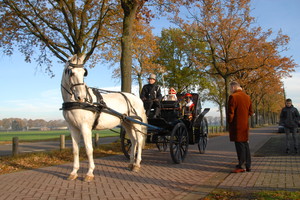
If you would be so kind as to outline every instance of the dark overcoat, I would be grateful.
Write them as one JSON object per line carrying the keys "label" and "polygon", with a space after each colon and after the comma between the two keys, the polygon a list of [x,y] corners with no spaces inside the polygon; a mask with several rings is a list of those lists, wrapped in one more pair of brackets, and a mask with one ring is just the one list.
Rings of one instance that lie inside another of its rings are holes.
{"label": "dark overcoat", "polygon": [[250,97],[241,90],[236,90],[234,93],[229,96],[228,107],[228,113],[227,117],[229,125],[229,131],[230,141],[239,142],[247,142],[249,138],[249,118],[253,113],[252,107],[252,103]]}
{"label": "dark overcoat", "polygon": [[300,118],[298,110],[292,105],[290,107],[286,106],[282,109],[280,116],[280,120],[279,124],[282,125],[287,128],[297,128]]}

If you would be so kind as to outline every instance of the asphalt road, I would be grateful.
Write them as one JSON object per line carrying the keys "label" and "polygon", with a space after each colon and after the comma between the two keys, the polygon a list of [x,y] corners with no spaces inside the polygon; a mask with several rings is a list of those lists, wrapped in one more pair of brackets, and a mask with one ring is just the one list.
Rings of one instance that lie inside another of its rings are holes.
{"label": "asphalt road", "polygon": [[[19,143],[19,153],[38,152],[48,151],[58,149],[60,149],[60,141],[45,141],[43,142],[31,142]],[[12,155],[12,144],[0,144],[0,156],[11,155]],[[102,144],[108,144],[114,142],[120,138],[118,137],[105,137],[101,138],[100,136],[99,142],[100,146]],[[68,148],[72,148],[72,141],[70,140],[66,140],[65,147]],[[84,146],[82,139],[81,141],[81,146]]]}

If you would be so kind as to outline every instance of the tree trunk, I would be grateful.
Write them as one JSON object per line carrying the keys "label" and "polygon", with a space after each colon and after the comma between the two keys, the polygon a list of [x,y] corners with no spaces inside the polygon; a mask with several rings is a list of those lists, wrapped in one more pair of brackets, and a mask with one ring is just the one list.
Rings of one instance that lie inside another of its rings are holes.
{"label": "tree trunk", "polygon": [[223,113],[222,106],[223,105],[219,104],[220,118],[221,121],[220,122],[221,127],[225,126],[224,125],[223,118]]}
{"label": "tree trunk", "polygon": [[138,74],[138,78],[139,90],[139,94],[141,94],[142,89],[143,85],[142,74]]}
{"label": "tree trunk", "polygon": [[138,6],[138,2],[134,0],[121,0],[122,7],[124,12],[123,25],[123,31],[121,41],[121,51],[122,49],[121,56],[120,66],[121,70],[121,91],[126,92],[131,92],[132,76],[131,78],[132,70],[132,52],[131,48],[132,42],[132,35],[133,25],[136,14],[136,13]]}
{"label": "tree trunk", "polygon": [[259,123],[259,117],[258,104],[257,99],[255,102],[255,125],[257,126]]}
{"label": "tree trunk", "polygon": [[225,107],[226,123],[226,131],[230,130],[229,129],[228,118],[227,120],[228,112],[228,106],[229,94],[228,81],[228,77],[222,77],[224,78],[225,88],[225,105],[224,103]]}

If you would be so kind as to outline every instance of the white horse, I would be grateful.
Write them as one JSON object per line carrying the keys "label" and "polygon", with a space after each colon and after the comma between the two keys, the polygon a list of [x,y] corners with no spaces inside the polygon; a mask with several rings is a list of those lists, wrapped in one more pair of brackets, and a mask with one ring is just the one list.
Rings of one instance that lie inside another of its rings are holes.
{"label": "white horse", "polygon": [[89,168],[85,178],[87,182],[92,181],[94,178],[93,171],[95,167],[93,156],[92,133],[93,128],[98,130],[111,129],[121,124],[131,139],[132,145],[130,156],[130,163],[129,168],[133,171],[138,171],[140,167],[142,149],[145,139],[146,127],[140,124],[129,121],[111,112],[109,108],[110,108],[126,116],[135,116],[142,120],[145,123],[147,123],[147,119],[143,105],[143,103],[140,98],[132,94],[119,92],[113,93],[102,94],[103,100],[107,107],[100,112],[91,111],[84,108],[86,105],[90,108],[97,108],[93,102],[97,102],[97,95],[94,95],[90,87],[89,89],[84,82],[84,78],[87,74],[87,70],[83,66],[84,56],[73,55],[66,64],[62,77],[61,86],[62,97],[64,102],[63,107],[63,115],[68,125],[72,137],[74,161],[73,168],[68,179],[71,180],[75,180],[78,176],[77,172],[79,168],[79,145],[81,134],[83,138],[89,163]]}

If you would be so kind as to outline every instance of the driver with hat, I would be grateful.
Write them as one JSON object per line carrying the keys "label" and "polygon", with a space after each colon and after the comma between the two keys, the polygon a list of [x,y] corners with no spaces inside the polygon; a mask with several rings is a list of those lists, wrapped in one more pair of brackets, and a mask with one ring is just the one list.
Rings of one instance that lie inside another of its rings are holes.
{"label": "driver with hat", "polygon": [[156,83],[156,75],[151,73],[148,79],[148,84],[144,85],[141,92],[140,97],[143,100],[144,104],[144,109],[145,107],[147,117],[149,117],[151,109],[153,108],[154,110],[154,118],[158,117],[160,113],[160,102],[162,98],[161,90],[159,86]]}

